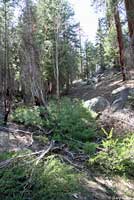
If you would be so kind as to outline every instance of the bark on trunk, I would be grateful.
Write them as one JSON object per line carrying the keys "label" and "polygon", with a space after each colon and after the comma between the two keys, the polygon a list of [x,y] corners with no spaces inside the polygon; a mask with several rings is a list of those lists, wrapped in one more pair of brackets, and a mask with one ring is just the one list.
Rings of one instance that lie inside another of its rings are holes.
{"label": "bark on trunk", "polygon": [[124,46],[122,33],[122,29],[120,19],[118,8],[116,7],[114,11],[114,16],[116,28],[117,33],[117,37],[119,49],[120,61],[121,68],[123,81],[127,80],[126,79],[126,77],[124,65]]}
{"label": "bark on trunk", "polygon": [[58,35],[59,33],[57,29],[56,38],[56,53],[55,51],[56,57],[56,78],[57,92],[56,91],[57,95],[57,99],[61,98],[60,97],[60,93],[59,80],[59,56],[58,43],[59,39],[58,38],[59,36]]}
{"label": "bark on trunk", "polygon": [[32,9],[31,5],[29,0],[25,0],[25,14],[26,22],[25,22],[23,38],[22,37],[24,48],[24,53],[22,72],[22,77],[25,90],[25,93],[27,97],[28,102],[33,104],[36,96],[45,106],[44,93],[43,86],[43,82],[40,70],[39,63],[39,58],[37,50],[36,51],[37,48],[34,41],[33,25],[34,23]]}
{"label": "bark on trunk", "polygon": [[[134,0],[124,0],[126,9],[127,20],[128,22],[128,26],[130,41],[129,53],[128,53],[129,55],[127,59],[131,62],[128,63],[131,63],[127,66],[129,69],[133,68],[134,64]],[[131,79],[133,79],[133,77],[134,79],[133,74],[130,74]]]}
{"label": "bark on trunk", "polygon": [[124,0],[125,2],[126,12],[128,21],[128,25],[130,38],[132,38],[134,34],[134,0]]}

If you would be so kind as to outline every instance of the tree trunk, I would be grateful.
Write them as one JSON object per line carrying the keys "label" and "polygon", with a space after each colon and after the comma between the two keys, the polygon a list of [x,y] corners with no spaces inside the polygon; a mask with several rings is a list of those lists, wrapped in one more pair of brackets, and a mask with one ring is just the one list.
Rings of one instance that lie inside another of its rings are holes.
{"label": "tree trunk", "polygon": [[116,28],[117,33],[117,37],[119,48],[120,62],[122,74],[123,81],[127,80],[126,79],[126,77],[124,65],[124,46],[122,33],[122,29],[120,19],[118,8],[116,7],[114,11],[114,16]]}
{"label": "tree trunk", "polygon": [[24,35],[22,39],[24,44],[24,56],[23,61],[21,57],[21,59],[23,64],[22,71],[22,77],[25,90],[25,93],[27,97],[27,101],[25,97],[25,100],[29,103],[35,103],[35,98],[37,98],[45,105],[44,95],[43,82],[39,65],[39,59],[38,52],[35,50],[37,49],[36,44],[34,40],[33,25],[34,21],[32,9],[32,6],[29,0],[25,0],[25,16],[26,20],[24,28]]}
{"label": "tree trunk", "polygon": [[[81,38],[81,28],[79,27],[79,42],[80,42],[80,73],[81,73],[81,77],[83,79],[83,57],[82,57],[82,38]],[[80,26],[80,25],[79,25]]]}
{"label": "tree trunk", "polygon": [[61,21],[60,17],[60,13],[57,13],[57,15],[55,21],[55,60],[56,74],[56,91],[57,99],[61,98],[60,97],[60,85],[59,70],[59,40],[60,26]]}
{"label": "tree trunk", "polygon": [[[130,64],[127,66],[131,71],[131,67],[132,69],[134,65],[134,0],[124,0],[125,4],[127,19],[128,23],[128,27],[130,40],[129,54],[129,58],[126,59],[128,59]],[[134,79],[133,74],[134,73],[130,73],[131,80],[132,79]]]}
{"label": "tree trunk", "polygon": [[55,40],[56,44],[56,50],[55,55],[56,53],[55,57],[56,55],[56,79],[57,91],[56,89],[57,93],[56,91],[57,97],[58,100],[60,97],[60,93],[59,80],[59,54],[58,50],[59,52],[58,47],[58,40],[59,42],[58,35],[59,34],[57,29],[56,38],[56,42]]}
{"label": "tree trunk", "polygon": [[126,11],[128,23],[129,33],[131,39],[134,35],[134,0],[124,0],[125,2]]}

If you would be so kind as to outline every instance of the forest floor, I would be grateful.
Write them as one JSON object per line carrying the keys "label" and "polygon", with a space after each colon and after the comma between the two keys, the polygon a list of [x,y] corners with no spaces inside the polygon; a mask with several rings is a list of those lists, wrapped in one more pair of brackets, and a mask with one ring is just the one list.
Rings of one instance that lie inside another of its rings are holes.
{"label": "forest floor", "polygon": [[[118,88],[123,87],[121,86],[132,88],[134,88],[134,80],[127,80],[124,82],[122,81],[122,77],[121,73],[114,73],[111,71],[107,71],[109,72],[104,73],[103,80],[96,84],[96,87],[90,86],[92,85],[87,85],[86,82],[80,81],[76,81],[72,88],[69,92],[69,97],[73,98],[77,98],[82,100],[85,101],[96,97],[101,96],[107,99],[111,104],[113,100],[112,92]],[[133,73],[132,71],[131,73]]]}
{"label": "forest floor", "polygon": [[[129,179],[125,177],[115,176],[111,174],[103,175],[105,174],[100,173],[95,169],[88,169],[84,166],[84,162],[80,164],[83,165],[82,169],[80,171],[83,175],[81,183],[85,188],[85,194],[77,193],[72,196],[72,200],[74,199],[83,200],[104,200],[115,199],[130,200],[134,199],[134,180]],[[93,88],[89,85],[84,84],[80,82],[75,83],[73,87],[69,93],[69,97],[81,99],[85,101],[98,96],[102,96],[108,99],[111,104],[113,100],[112,97],[112,91],[120,87],[124,86],[128,86],[132,88],[134,87],[134,81],[127,81],[124,83],[122,82],[122,78],[120,73],[117,74],[106,74],[104,78],[101,82],[96,85],[96,88]],[[40,149],[43,147],[35,141],[33,143],[33,131],[26,128],[25,126],[19,125],[10,122],[6,128],[0,127],[0,152],[7,151],[15,151],[23,148],[29,148],[35,151]],[[79,163],[74,162],[74,165]],[[2,144],[7,144],[3,146]]]}
{"label": "forest floor", "polygon": [[[111,199],[115,199],[130,200],[134,199],[134,180],[129,179],[117,176],[112,177],[111,174],[106,175],[108,176],[99,175],[95,170],[93,174],[93,171],[91,175],[91,172],[90,172],[86,181],[88,189],[93,192],[93,198],[90,199],[105,199],[103,200]],[[91,85],[88,85],[84,82],[80,81],[76,82],[70,90],[69,95],[72,98],[76,98],[85,101],[89,100],[96,97],[100,96],[105,98],[112,104],[114,97],[112,94],[113,92],[114,91],[120,88],[124,88],[128,87],[130,88],[134,88],[134,80],[128,80],[124,82],[122,81],[122,77],[121,73],[105,72],[103,80],[96,84],[96,87],[92,87]],[[134,74],[133,70],[130,74]],[[133,113],[134,115],[134,110]]]}
{"label": "forest floor", "polygon": [[[85,164],[85,160],[84,162],[80,160],[76,161],[75,159],[70,161],[72,162],[71,163],[67,163],[70,158],[67,157],[67,161],[66,163],[72,165],[78,172],[78,173],[82,174],[81,178],[80,179],[81,184],[84,189],[84,193],[80,191],[81,192],[74,193],[72,196],[72,200],[78,199],[79,200],[112,200],[110,199],[117,200],[133,200],[134,198],[134,180],[126,177],[121,177],[117,175],[110,174],[110,172],[106,174],[104,174],[96,169],[92,168],[92,169],[86,167]],[[31,134],[31,130],[27,130],[24,126],[22,126],[15,124],[10,124],[6,130],[0,131],[0,136],[2,140],[0,138],[0,141],[4,140],[6,141],[3,141],[5,145],[0,149],[1,152],[9,151],[13,152],[20,151],[23,149],[29,149],[35,152],[43,149],[47,149],[48,147],[48,143],[45,145],[35,140],[33,142],[33,134]],[[57,153],[66,157],[66,154],[64,155],[64,149],[62,149],[62,153],[59,149]],[[77,157],[81,156],[79,154],[75,156]],[[36,133],[38,136],[37,132]],[[76,167],[79,166],[78,168]]]}

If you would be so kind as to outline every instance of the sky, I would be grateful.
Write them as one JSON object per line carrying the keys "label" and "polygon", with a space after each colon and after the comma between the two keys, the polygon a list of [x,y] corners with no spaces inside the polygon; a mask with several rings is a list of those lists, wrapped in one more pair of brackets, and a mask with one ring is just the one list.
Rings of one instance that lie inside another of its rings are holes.
{"label": "sky", "polygon": [[82,30],[82,34],[84,38],[84,39],[89,38],[87,39],[93,42],[95,40],[95,36],[97,29],[98,22],[98,18],[97,14],[96,14],[94,9],[91,5],[91,1],[89,0],[69,0],[69,1],[72,5],[75,12],[75,16],[76,20],[78,20],[80,23]]}

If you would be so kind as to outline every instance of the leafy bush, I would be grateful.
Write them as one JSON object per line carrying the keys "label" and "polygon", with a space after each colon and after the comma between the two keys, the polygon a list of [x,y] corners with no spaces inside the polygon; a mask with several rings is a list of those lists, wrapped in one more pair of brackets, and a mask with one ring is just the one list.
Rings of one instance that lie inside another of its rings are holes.
{"label": "leafy bush", "polygon": [[65,98],[61,100],[59,104],[58,104],[55,102],[54,101],[49,104],[48,108],[49,112],[56,124],[55,133],[61,134],[62,136],[66,135],[71,137],[71,138],[85,142],[91,140],[95,137],[96,133],[95,128],[96,130],[96,124],[91,114],[87,109],[83,107],[82,103],[79,101],[72,102],[70,99],[66,98]]}
{"label": "leafy bush", "polygon": [[43,122],[40,116],[40,109],[37,107],[29,108],[31,107],[20,107],[16,109],[12,115],[12,119],[16,122],[22,123],[26,125],[36,125],[40,126],[41,125],[42,127],[43,123]]}
{"label": "leafy bush", "polygon": [[34,163],[30,162],[32,158],[27,159],[23,160],[19,160],[19,162],[15,162],[11,165],[10,166],[0,170],[0,197],[1,199],[10,200],[25,200],[29,199],[36,200],[40,199],[41,200],[57,200],[61,199],[64,200],[68,200],[72,199],[71,195],[76,192],[80,189],[80,184],[79,180],[80,176],[79,174],[75,172],[73,168],[65,164],[61,163],[58,159],[54,158],[54,156],[50,156],[45,161],[41,160],[37,167],[36,165],[35,167]]}
{"label": "leafy bush", "polygon": [[83,150],[84,148],[84,152],[91,155],[95,153],[96,152],[97,144],[92,142],[86,142],[84,145]]}
{"label": "leafy bush", "polygon": [[35,190],[38,191],[33,195],[34,199],[39,199],[37,198],[44,200],[44,199],[53,200],[65,199],[67,200],[72,199],[71,194],[72,194],[77,191],[78,191],[80,185],[79,184],[79,175],[77,175],[71,167],[61,163],[59,160],[55,159],[52,159],[51,156],[47,163],[45,163],[42,170],[42,166],[40,169],[35,175],[35,181],[39,181],[37,182],[41,183],[35,186]]}
{"label": "leafy bush", "polygon": [[12,117],[14,121],[22,123],[26,125],[34,125],[43,126],[47,129],[49,130],[53,130],[53,139],[60,141],[63,141],[68,143],[72,147],[76,149],[80,146],[75,142],[68,142],[68,139],[74,139],[83,142],[83,143],[93,141],[96,136],[96,124],[91,112],[85,108],[83,107],[82,102],[78,101],[79,100],[73,101],[72,101],[68,98],[64,98],[60,100],[62,101],[57,102],[56,100],[51,101],[48,106],[48,111],[49,113],[46,120],[39,115],[45,111],[43,107],[39,108],[37,107],[29,108],[25,107],[21,108],[17,108],[13,114]]}
{"label": "leafy bush", "polygon": [[89,163],[93,165],[98,166],[102,169],[109,172],[109,171],[118,173],[123,174],[133,175],[134,167],[134,135],[132,134],[128,134],[130,135],[123,137],[125,138],[113,138],[112,135],[112,130],[109,135],[108,133],[106,139],[102,141],[102,143],[100,147],[101,151],[98,152],[94,157],[89,160]]}

